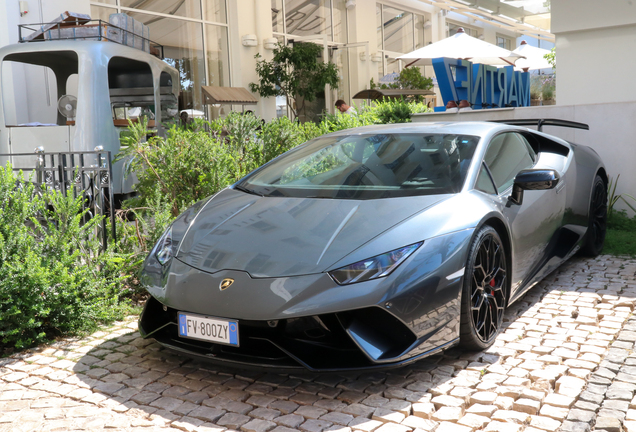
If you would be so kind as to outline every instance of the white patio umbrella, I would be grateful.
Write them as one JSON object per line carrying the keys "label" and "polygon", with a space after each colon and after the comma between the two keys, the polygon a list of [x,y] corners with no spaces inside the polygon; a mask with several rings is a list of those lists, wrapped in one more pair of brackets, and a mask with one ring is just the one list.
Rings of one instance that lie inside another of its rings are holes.
{"label": "white patio umbrella", "polygon": [[516,69],[525,71],[552,68],[549,62],[544,57],[544,55],[548,54],[552,51],[528,45],[526,41],[522,41],[519,47],[511,52],[521,55],[525,57],[525,59],[519,59],[515,64]]}
{"label": "white patio umbrella", "polygon": [[401,56],[397,58],[404,61],[409,65],[423,66],[432,64],[432,59],[443,57],[469,60],[474,63],[493,65],[513,65],[517,59],[522,58],[522,56],[513,52],[470,36],[466,34],[462,28],[459,28],[456,34],[452,36]]}
{"label": "white patio umbrella", "polygon": [[384,77],[380,78],[378,82],[384,84],[391,84],[395,82],[399,77],[399,73],[395,72],[382,76]]}

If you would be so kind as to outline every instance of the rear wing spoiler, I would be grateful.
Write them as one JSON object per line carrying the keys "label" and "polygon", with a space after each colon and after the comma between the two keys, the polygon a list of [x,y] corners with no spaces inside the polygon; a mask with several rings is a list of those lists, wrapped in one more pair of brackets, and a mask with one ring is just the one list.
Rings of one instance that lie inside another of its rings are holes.
{"label": "rear wing spoiler", "polygon": [[493,120],[493,122],[503,123],[511,125],[522,126],[536,126],[538,131],[542,131],[542,126],[554,126],[574,128],[580,129],[589,130],[589,125],[582,123],[571,121],[559,119],[510,119],[506,120]]}

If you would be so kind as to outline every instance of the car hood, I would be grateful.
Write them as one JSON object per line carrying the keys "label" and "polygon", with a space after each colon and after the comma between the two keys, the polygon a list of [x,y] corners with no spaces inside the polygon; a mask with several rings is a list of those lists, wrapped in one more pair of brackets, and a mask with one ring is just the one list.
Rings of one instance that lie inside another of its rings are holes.
{"label": "car hood", "polygon": [[[245,271],[253,277],[282,277],[303,275],[323,272],[348,254],[407,218],[451,196],[447,195],[438,195],[369,200],[261,197],[230,189],[226,189],[210,200],[196,217],[180,243],[176,258],[192,267],[211,273],[223,270],[234,270]],[[413,242],[421,240],[414,235]]]}

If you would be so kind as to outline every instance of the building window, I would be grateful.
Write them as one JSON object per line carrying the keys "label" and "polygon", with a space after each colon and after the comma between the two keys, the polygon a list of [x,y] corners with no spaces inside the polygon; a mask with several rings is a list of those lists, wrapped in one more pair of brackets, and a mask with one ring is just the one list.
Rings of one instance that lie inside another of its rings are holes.
{"label": "building window", "polygon": [[300,37],[308,37],[316,35],[326,35],[328,41],[339,43],[347,43],[346,13],[345,0],[271,0],[272,29],[275,36]]}
{"label": "building window", "polygon": [[201,7],[200,0],[182,0],[175,2],[166,2],[158,0],[143,1],[135,0],[120,0],[119,5],[123,7],[136,9],[146,11],[155,12],[175,16],[201,19]]}
{"label": "building window", "polygon": [[464,24],[450,21],[447,20],[446,29],[447,38],[456,34],[459,28],[463,28],[464,32],[468,35],[477,38],[482,34],[480,30],[475,28],[469,27]]}
{"label": "building window", "polygon": [[219,26],[206,24],[204,27],[205,33],[205,41],[207,65],[207,81],[209,86],[230,86],[229,69],[227,52],[228,48],[227,30],[223,27]]}
{"label": "building window", "polygon": [[498,34],[496,36],[496,45],[500,47],[508,50],[512,50],[512,42],[511,38]]}
{"label": "building window", "polygon": [[[183,21],[171,18],[159,17],[143,13],[128,13],[131,17],[149,27],[151,39],[164,46],[164,61],[176,68],[179,72],[181,84],[181,92],[179,98],[179,109],[191,109],[202,111],[203,107],[201,91],[201,86],[206,84],[206,78],[203,45],[203,31],[202,24],[188,21]],[[219,85],[217,82],[210,85]]]}
{"label": "building window", "polygon": [[383,50],[404,53],[412,52],[415,44],[414,39],[413,14],[384,5],[382,5],[382,30]]}
{"label": "building window", "polygon": [[[6,88],[22,87],[27,93],[15,97],[15,101],[11,98],[3,100],[6,108],[4,112],[5,117],[3,125],[9,126],[26,125],[36,122],[46,125],[65,125],[66,118],[58,116],[57,104],[58,98],[65,94],[77,95],[77,91],[73,93],[65,89],[59,95],[56,83],[57,75],[49,65],[36,62],[41,59],[34,58],[34,54],[24,54],[21,58],[18,54],[14,60],[3,60],[0,79],[0,86]],[[75,70],[69,71],[77,77],[77,54],[73,52],[57,52],[50,56],[57,55],[60,60],[65,62]],[[61,79],[68,83],[69,79],[58,70]],[[64,121],[59,123],[58,119]],[[17,103],[20,97],[21,102]]]}
{"label": "building window", "polygon": [[301,36],[308,36],[320,34],[326,34],[330,40],[333,40],[331,12],[331,4],[330,0],[312,0],[300,2],[296,0],[285,0],[285,33]]}
{"label": "building window", "polygon": [[275,33],[284,33],[284,25],[283,23],[284,19],[283,4],[283,0],[271,0],[272,25],[272,31]]}
{"label": "building window", "polygon": [[414,14],[414,41],[415,45],[414,49],[418,49],[424,47],[426,38],[425,33],[426,26],[430,27],[431,24],[429,20],[428,24],[424,15]]}
{"label": "building window", "polygon": [[426,38],[425,22],[431,18],[426,14],[419,14],[378,3],[376,7],[376,15],[378,48],[383,60],[378,68],[378,80],[390,80],[392,75],[399,73],[404,66],[397,58],[402,55],[424,46],[426,42],[431,37]]}
{"label": "building window", "polygon": [[[347,12],[344,0],[271,0],[272,31],[274,37],[278,39],[280,43],[286,44],[293,40],[294,42],[309,41],[320,44],[324,43],[326,38],[328,56],[327,60],[337,65],[340,77],[339,89],[328,97],[350,100],[350,60],[359,52],[357,47],[350,48],[346,46],[348,40],[347,25]],[[312,112],[308,116],[314,119],[324,109],[333,109],[326,106],[327,97],[324,99],[320,98],[305,112]],[[281,96],[277,100],[277,115],[283,115],[286,110],[286,104]]]}
{"label": "building window", "polygon": [[141,2],[137,0],[92,0],[91,5],[91,17],[107,21],[111,13],[126,13],[136,20],[149,27],[150,39],[164,47],[164,60],[179,71],[181,88],[181,94],[179,100],[179,108],[203,111],[203,104],[201,90],[201,85],[220,86],[230,86],[230,73],[226,0],[185,0],[173,3],[157,0],[149,0]]}

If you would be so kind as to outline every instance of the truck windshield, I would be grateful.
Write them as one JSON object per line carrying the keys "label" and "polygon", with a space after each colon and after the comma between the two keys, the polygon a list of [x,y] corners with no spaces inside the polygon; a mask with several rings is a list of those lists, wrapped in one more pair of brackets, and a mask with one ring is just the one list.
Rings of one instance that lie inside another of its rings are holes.
{"label": "truck windshield", "polygon": [[[75,107],[71,106],[72,110],[64,110],[67,104],[77,97],[78,56],[74,51],[45,51],[10,53],[2,60],[0,82],[0,89],[8,89],[1,92],[4,115],[4,123],[7,127],[16,126],[65,126],[74,113]],[[60,100],[64,96],[68,96],[61,101],[62,110],[58,109]]]}
{"label": "truck windshield", "polygon": [[462,187],[479,138],[475,136],[450,134],[369,134],[318,138],[289,152],[248,176],[236,186],[260,195],[278,197],[304,197],[340,199],[374,199],[407,196],[458,193]]}

